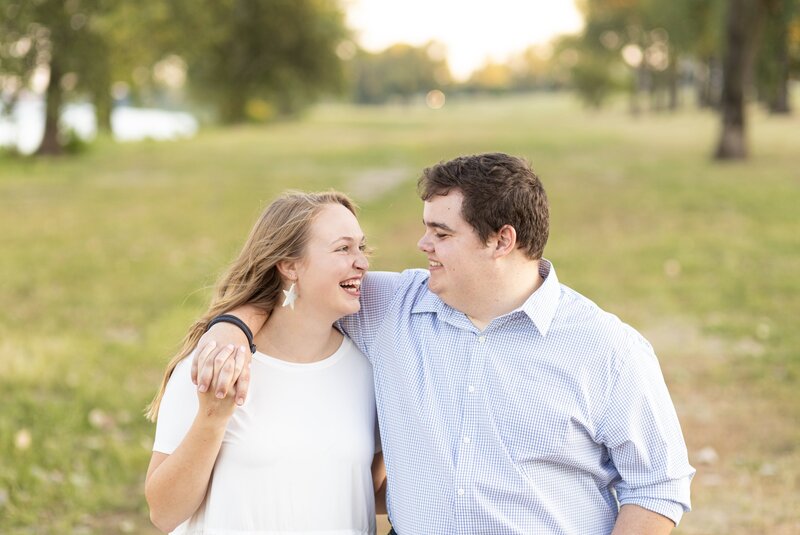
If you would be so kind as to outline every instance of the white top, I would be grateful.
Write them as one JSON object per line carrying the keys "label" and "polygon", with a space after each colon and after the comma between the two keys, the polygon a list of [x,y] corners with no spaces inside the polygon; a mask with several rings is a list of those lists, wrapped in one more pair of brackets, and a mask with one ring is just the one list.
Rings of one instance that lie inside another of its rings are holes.
{"label": "white top", "polygon": [[[191,518],[179,526],[173,533],[197,535],[353,535],[374,534],[376,530],[371,464],[375,453],[379,449],[372,369],[363,355],[346,336],[339,349],[327,359],[309,364],[290,363],[258,352],[253,355],[249,395],[244,405],[235,409],[226,431],[205,500]],[[160,406],[153,450],[171,455],[190,428],[199,406],[196,389],[190,378],[191,355],[178,364],[169,381]]]}

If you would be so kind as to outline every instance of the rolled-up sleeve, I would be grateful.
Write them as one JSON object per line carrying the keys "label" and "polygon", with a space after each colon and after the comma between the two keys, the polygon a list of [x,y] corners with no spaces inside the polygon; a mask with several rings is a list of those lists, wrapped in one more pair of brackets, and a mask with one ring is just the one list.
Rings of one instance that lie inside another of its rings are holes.
{"label": "rolled-up sleeve", "polygon": [[615,487],[619,505],[634,504],[669,518],[677,525],[683,514],[691,509],[690,486],[695,470],[689,463],[687,451],[680,424],[653,349],[647,341],[631,329],[620,349],[616,374],[611,388],[606,411],[601,427],[601,437],[607,448],[611,459],[621,478]]}

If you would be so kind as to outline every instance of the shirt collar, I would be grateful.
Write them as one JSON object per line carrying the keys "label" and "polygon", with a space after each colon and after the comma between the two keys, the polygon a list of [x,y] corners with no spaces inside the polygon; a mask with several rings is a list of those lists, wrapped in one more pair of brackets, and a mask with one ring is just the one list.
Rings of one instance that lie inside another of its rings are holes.
{"label": "shirt collar", "polygon": [[[541,286],[518,308],[504,316],[521,311],[528,316],[542,336],[546,336],[555,315],[560,297],[560,285],[555,270],[550,261],[543,258],[539,262],[539,274],[543,280]],[[413,306],[411,313],[422,313],[431,312],[435,313],[443,320],[460,327],[473,326],[462,312],[457,311],[445,303],[435,294],[426,288],[422,296]]]}
{"label": "shirt collar", "polygon": [[417,300],[412,308],[411,313],[436,313],[439,318],[460,327],[465,327],[457,320],[456,316],[462,316],[466,319],[465,315],[446,304],[434,293],[426,286],[428,282],[426,278],[425,285],[426,287],[421,298]]}
{"label": "shirt collar", "polygon": [[555,316],[556,311],[560,299],[561,289],[555,270],[551,262],[541,257],[539,264],[539,274],[542,278],[543,282],[539,288],[530,295],[520,308],[531,320],[539,331],[542,336],[546,336],[549,329]]}

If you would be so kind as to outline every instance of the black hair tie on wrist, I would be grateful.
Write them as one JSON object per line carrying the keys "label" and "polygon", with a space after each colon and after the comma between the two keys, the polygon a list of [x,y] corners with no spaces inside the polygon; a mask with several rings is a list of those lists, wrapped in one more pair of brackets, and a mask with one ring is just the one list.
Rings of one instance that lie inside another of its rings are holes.
{"label": "black hair tie on wrist", "polygon": [[230,314],[225,314],[214,317],[206,326],[205,333],[214,325],[218,323],[230,323],[240,328],[247,338],[249,347],[252,353],[255,353],[257,349],[254,340],[253,334],[249,327],[242,320],[235,316]]}

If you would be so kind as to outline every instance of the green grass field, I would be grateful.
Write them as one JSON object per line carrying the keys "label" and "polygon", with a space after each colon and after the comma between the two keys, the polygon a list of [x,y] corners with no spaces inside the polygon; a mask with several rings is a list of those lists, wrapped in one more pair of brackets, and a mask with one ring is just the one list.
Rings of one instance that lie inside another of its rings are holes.
{"label": "green grass field", "polygon": [[800,331],[796,326],[800,311],[800,119],[751,114],[751,159],[745,163],[718,165],[709,160],[719,124],[715,116],[694,110],[633,119],[620,108],[588,114],[567,97],[534,96],[492,100],[454,101],[438,112],[416,106],[364,109],[335,105],[320,106],[300,122],[205,131],[188,142],[117,144],[101,140],[79,157],[37,161],[0,157],[0,389],[0,533],[151,533],[142,491],[153,427],[141,417],[168,359],[194,317],[203,309],[215,278],[235,254],[263,205],[284,189],[342,189],[360,201],[362,225],[375,251],[373,270],[423,266],[415,244],[421,232],[421,206],[413,186],[422,167],[465,153],[503,151],[530,158],[549,192],[554,220],[546,256],[554,262],[560,279],[641,330],[656,346],[698,473],[693,484],[693,507],[676,534],[800,533]]}

